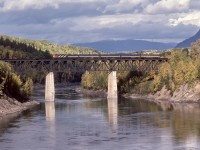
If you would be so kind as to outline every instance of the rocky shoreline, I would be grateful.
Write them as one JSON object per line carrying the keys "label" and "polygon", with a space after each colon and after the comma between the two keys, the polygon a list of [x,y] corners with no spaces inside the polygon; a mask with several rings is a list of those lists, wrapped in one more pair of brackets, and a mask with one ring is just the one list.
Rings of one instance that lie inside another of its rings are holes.
{"label": "rocky shoreline", "polygon": [[187,85],[182,85],[176,90],[171,95],[171,91],[166,88],[165,86],[159,91],[154,94],[138,95],[140,94],[123,94],[123,97],[127,98],[140,99],[145,99],[151,101],[168,101],[174,103],[200,103],[200,83],[197,83],[194,87],[190,87],[186,84]]}
{"label": "rocky shoreline", "polygon": [[29,109],[39,104],[39,102],[31,100],[24,103],[20,103],[20,102],[14,99],[9,98],[7,99],[0,99],[0,118],[5,117],[5,116],[19,112],[21,112],[25,110]]}

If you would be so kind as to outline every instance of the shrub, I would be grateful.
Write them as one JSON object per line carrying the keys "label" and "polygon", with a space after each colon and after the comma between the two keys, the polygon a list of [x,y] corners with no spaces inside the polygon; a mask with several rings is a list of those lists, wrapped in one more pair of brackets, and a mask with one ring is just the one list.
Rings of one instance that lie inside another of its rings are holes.
{"label": "shrub", "polygon": [[5,94],[11,97],[13,97],[20,101],[24,101],[27,100],[31,93],[33,88],[33,83],[31,79],[29,78],[23,83],[19,75],[18,75],[14,73],[10,64],[0,61],[0,94],[3,95]]}

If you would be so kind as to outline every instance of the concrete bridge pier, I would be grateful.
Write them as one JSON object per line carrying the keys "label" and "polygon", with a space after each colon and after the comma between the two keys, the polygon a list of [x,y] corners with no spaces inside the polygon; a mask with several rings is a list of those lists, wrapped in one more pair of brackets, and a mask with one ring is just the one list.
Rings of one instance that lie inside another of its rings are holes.
{"label": "concrete bridge pier", "polygon": [[54,77],[54,73],[53,72],[49,72],[46,76],[45,87],[45,101],[54,101],[55,97],[55,92]]}
{"label": "concrete bridge pier", "polygon": [[117,80],[116,71],[111,71],[108,76],[108,91],[107,98],[110,99],[117,99],[118,97],[117,82]]}

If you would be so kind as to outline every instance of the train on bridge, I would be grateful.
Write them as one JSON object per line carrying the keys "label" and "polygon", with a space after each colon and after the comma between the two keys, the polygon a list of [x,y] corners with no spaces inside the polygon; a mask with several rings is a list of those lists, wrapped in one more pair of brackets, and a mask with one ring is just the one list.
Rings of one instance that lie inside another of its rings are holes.
{"label": "train on bridge", "polygon": [[52,57],[53,59],[70,58],[161,58],[160,54],[150,54],[136,53],[130,54],[126,53],[122,54],[121,53],[117,54],[53,54]]}

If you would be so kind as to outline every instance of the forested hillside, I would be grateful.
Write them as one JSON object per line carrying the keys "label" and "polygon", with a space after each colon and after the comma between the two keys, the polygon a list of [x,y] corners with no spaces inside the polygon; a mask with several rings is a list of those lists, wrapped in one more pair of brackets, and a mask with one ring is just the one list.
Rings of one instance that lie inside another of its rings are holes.
{"label": "forested hillside", "polygon": [[[136,93],[140,94],[149,93],[154,93],[160,90],[164,86],[172,92],[181,86],[181,85],[188,84],[189,86],[193,86],[195,82],[200,80],[200,39],[192,44],[190,49],[174,49],[165,53],[161,54],[165,57],[169,58],[169,61],[160,65],[158,71],[156,72],[153,71],[145,73],[137,72],[128,72],[118,73],[118,86],[119,92],[124,93]],[[90,89],[107,89],[107,73],[103,72],[86,72],[82,78],[82,87]]]}
{"label": "forested hillside", "polygon": [[67,45],[63,45],[53,44],[47,41],[43,40],[41,41],[24,39],[6,36],[5,35],[1,35],[0,38],[0,58],[16,59],[17,58],[51,58],[51,54],[89,54],[100,53],[94,49],[89,48],[85,48]]}
{"label": "forested hillside", "polygon": [[[47,41],[41,41],[25,39],[18,38],[1,35],[0,38],[0,59],[21,59],[19,58],[25,59],[29,59],[48,58],[52,58],[52,54],[93,54],[100,53],[94,49],[67,45],[63,45],[53,44]],[[26,80],[28,76],[32,79],[34,83],[44,83],[45,73],[45,71],[41,70],[40,69],[40,73],[37,72],[37,68],[34,70],[26,70],[20,73],[21,76],[23,80]],[[80,76],[79,74],[75,74],[63,72],[64,73],[55,74],[55,77],[56,81],[63,82],[76,81],[80,81]]]}

